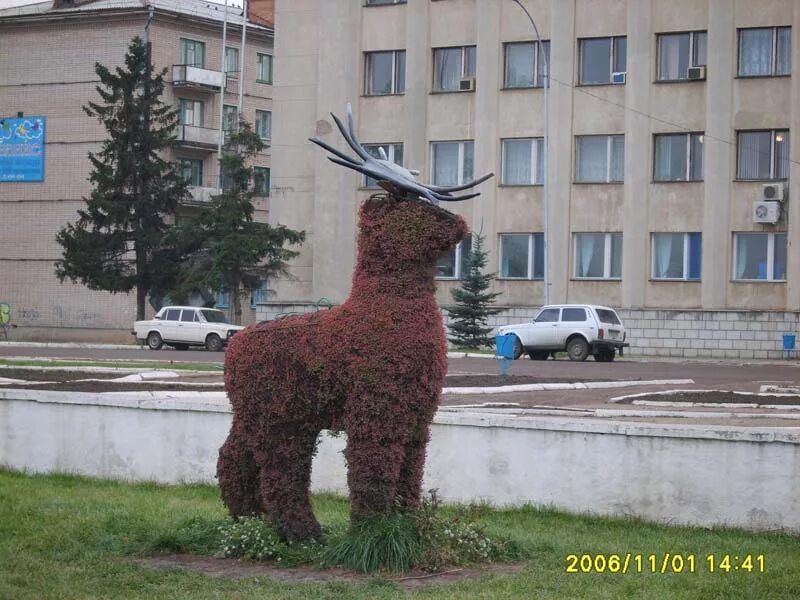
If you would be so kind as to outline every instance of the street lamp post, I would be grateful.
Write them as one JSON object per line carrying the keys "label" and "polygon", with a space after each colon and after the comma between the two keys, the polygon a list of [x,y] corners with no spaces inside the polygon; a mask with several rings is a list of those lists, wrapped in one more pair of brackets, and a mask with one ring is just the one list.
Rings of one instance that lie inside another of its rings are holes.
{"label": "street lamp post", "polygon": [[[549,74],[549,60],[545,53],[538,29],[532,16],[520,0],[512,0],[524,11],[532,26],[535,34],[538,46],[536,50],[543,61],[544,115],[544,123],[543,146],[544,151],[543,166],[543,290],[543,305],[549,304],[550,296],[550,290],[548,262],[548,232],[549,226],[548,221],[549,187],[548,164],[549,151],[548,142],[549,109],[548,94],[550,85]],[[533,72],[534,84],[539,73]],[[538,66],[537,61],[533,63]]]}

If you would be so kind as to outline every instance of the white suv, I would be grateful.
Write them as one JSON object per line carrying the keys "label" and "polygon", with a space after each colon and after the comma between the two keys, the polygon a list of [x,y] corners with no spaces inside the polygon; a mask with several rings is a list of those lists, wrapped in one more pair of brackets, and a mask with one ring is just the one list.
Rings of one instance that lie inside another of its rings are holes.
{"label": "white suv", "polygon": [[566,351],[571,361],[584,361],[591,353],[597,362],[612,362],[618,349],[621,356],[624,348],[630,344],[625,343],[626,334],[624,326],[614,310],[607,307],[592,305],[552,305],[543,307],[531,322],[501,326],[497,328],[497,335],[515,335],[514,359],[518,358],[526,351],[532,360],[546,360],[550,354],[559,351]]}
{"label": "white suv", "polygon": [[165,344],[172,346],[178,350],[186,350],[191,345],[204,345],[209,351],[220,351],[233,335],[245,327],[229,324],[222,310],[183,306],[168,306],[161,309],[152,320],[136,321],[132,333],[139,340],[146,340],[150,349],[159,350]]}

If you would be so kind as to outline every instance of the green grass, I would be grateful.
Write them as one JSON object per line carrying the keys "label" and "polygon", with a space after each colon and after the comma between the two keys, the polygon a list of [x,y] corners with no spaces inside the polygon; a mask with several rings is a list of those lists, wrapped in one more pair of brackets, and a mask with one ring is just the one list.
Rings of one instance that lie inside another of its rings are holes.
{"label": "green grass", "polygon": [[165,361],[159,362],[153,362],[134,360],[55,360],[44,359],[40,360],[12,359],[0,359],[0,366],[16,367],[27,366],[54,368],[87,367],[120,368],[150,370],[165,370],[222,371],[222,358],[219,363],[201,363]]}
{"label": "green grass", "polygon": [[[224,518],[225,512],[212,486],[160,486],[152,484],[127,484],[66,476],[30,476],[0,469],[0,599],[29,600],[52,599],[286,599],[305,598],[344,599],[426,598],[545,599],[731,599],[786,600],[797,598],[800,587],[800,538],[784,534],[753,534],[736,530],[710,530],[652,525],[630,520],[588,517],[531,508],[497,511],[478,506],[473,512],[488,534],[516,539],[526,557],[523,570],[517,575],[498,576],[404,592],[388,580],[374,579],[364,584],[278,584],[262,576],[242,579],[214,578],[191,572],[151,569],[132,562],[135,557],[190,548],[211,552],[214,538],[213,525]],[[698,556],[698,574],[565,574],[565,556],[572,553],[626,553],[690,553]],[[764,554],[767,573],[707,573],[704,556],[709,553]],[[348,505],[344,499],[322,495],[314,498],[316,514],[327,527],[346,527]]]}

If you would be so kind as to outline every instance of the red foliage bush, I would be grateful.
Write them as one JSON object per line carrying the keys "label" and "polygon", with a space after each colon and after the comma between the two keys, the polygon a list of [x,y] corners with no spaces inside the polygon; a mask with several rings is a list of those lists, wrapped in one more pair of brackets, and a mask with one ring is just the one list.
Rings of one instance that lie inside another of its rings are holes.
{"label": "red foliage bush", "polygon": [[320,536],[321,531],[310,505],[309,490],[311,465],[318,433],[323,429],[346,431],[348,438],[346,451],[352,520],[418,506],[430,423],[437,407],[446,371],[446,341],[440,312],[434,297],[436,260],[464,237],[468,229],[462,218],[424,201],[377,195],[365,202],[360,211],[357,263],[350,296],[341,306],[325,311],[256,324],[235,335],[228,348],[225,361],[225,385],[234,411],[231,431],[220,451],[217,472],[223,500],[233,516],[266,513],[282,536],[293,541]]}

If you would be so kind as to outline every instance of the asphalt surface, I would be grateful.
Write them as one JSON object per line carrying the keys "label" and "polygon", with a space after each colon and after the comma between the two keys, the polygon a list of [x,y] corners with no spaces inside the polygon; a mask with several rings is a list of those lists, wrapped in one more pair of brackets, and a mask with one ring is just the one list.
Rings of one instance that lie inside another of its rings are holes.
{"label": "asphalt surface", "polygon": [[[542,361],[520,360],[511,362],[510,374],[562,379],[573,378],[580,380],[622,380],[693,379],[697,387],[725,389],[756,390],[763,384],[800,385],[800,364],[795,360],[779,363],[775,362],[691,361],[667,361],[627,358],[608,363],[598,363],[590,358],[584,362],[573,362],[566,359]],[[134,360],[153,362],[186,362],[223,363],[225,353],[200,350],[178,351],[170,349],[155,351],[138,349],[82,348],[54,348],[11,346],[0,346],[0,357],[19,357],[65,359]],[[499,374],[499,362],[490,358],[450,358],[448,371],[452,374],[476,373]]]}

